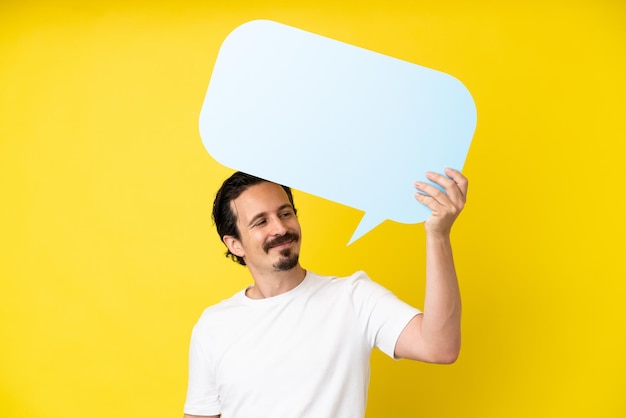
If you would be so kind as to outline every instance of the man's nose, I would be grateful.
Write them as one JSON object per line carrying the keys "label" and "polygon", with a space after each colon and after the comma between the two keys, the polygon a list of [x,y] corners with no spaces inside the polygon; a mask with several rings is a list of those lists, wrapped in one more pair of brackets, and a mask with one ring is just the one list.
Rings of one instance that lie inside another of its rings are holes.
{"label": "man's nose", "polygon": [[275,235],[283,235],[287,232],[287,228],[285,224],[284,220],[279,217],[274,217],[272,221],[272,234]]}

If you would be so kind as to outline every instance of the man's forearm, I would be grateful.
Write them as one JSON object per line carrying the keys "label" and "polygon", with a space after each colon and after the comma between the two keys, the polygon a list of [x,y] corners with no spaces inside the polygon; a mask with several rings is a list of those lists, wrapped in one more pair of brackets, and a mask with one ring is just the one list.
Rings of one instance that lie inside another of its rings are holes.
{"label": "man's forearm", "polygon": [[453,362],[458,356],[460,350],[461,336],[460,322],[461,318],[461,302],[458,282],[454,264],[449,234],[427,233],[426,252],[426,287],[422,328],[423,339],[428,342],[429,348],[443,358],[443,362]]}

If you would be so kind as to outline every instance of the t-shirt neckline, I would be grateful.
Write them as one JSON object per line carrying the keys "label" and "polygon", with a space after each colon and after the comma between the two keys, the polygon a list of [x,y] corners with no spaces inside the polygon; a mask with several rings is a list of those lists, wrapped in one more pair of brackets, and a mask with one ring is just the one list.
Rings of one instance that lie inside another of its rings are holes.
{"label": "t-shirt neckline", "polygon": [[251,305],[272,304],[280,302],[284,300],[289,299],[301,292],[307,287],[313,275],[310,271],[306,270],[305,276],[301,283],[300,283],[295,287],[286,292],[282,293],[278,295],[260,299],[252,299],[246,295],[246,291],[252,287],[253,285],[248,286],[237,294],[238,297],[243,303]]}

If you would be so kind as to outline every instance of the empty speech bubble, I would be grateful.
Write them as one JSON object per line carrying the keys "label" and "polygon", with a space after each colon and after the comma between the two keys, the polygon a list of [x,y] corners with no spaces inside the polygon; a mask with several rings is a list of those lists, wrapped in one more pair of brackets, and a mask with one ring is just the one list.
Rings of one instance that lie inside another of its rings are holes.
{"label": "empty speech bubble", "polygon": [[424,222],[430,215],[430,210],[414,199],[414,180],[423,179],[426,171],[442,172],[445,167],[462,169],[476,125],[476,108],[470,93],[460,81],[447,74],[271,21],[257,20],[243,24],[230,33],[220,48],[200,115],[200,133],[205,149],[221,164],[364,211],[364,215],[348,245],[387,219],[406,224]]}

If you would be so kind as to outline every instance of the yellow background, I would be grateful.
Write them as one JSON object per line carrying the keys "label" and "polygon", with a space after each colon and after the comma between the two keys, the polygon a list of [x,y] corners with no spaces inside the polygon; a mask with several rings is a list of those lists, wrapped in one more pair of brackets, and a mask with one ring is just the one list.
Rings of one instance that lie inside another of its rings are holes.
{"label": "yellow background", "polygon": [[[0,5],[0,325],[0,417],[181,417],[186,386],[187,348],[190,330],[203,308],[233,294],[251,281],[246,270],[226,260],[209,216],[214,191],[229,173],[204,151],[198,133],[198,115],[221,40],[238,25],[257,18],[271,19],[445,72],[459,78],[473,94],[478,110],[478,125],[464,171],[471,179],[469,203],[453,232],[455,252],[464,300],[463,349],[459,361],[451,367],[389,360],[378,352],[374,353],[368,417],[626,417],[625,211],[624,179],[626,92],[626,4],[622,1],[390,1],[68,1],[57,2],[4,0]],[[295,191],[304,233],[303,265],[318,273],[343,275],[361,269],[411,303],[422,306],[425,239],[422,226],[384,223],[349,247],[345,247],[362,212]]]}

